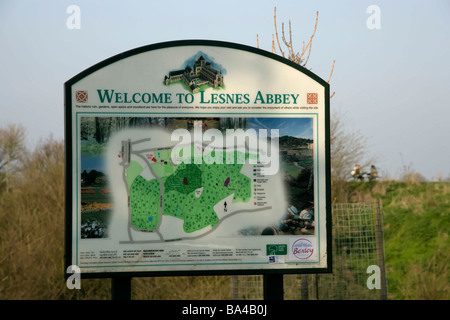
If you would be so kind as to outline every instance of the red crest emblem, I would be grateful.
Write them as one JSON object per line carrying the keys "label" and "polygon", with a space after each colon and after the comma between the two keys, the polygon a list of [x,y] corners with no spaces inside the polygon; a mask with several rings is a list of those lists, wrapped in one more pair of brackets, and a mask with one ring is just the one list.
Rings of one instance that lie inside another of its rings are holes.
{"label": "red crest emblem", "polygon": [[76,101],[80,103],[84,103],[88,101],[88,95],[87,91],[76,91]]}
{"label": "red crest emblem", "polygon": [[316,93],[307,93],[307,104],[318,104],[318,94]]}

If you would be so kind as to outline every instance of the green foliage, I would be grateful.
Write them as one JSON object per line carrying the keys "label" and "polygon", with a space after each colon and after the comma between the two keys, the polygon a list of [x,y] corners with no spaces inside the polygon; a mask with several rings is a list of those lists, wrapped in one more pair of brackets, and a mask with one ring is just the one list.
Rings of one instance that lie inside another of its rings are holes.
{"label": "green foliage", "polygon": [[[383,202],[386,256],[387,273],[391,292],[394,298],[402,299],[409,298],[417,299],[427,297],[420,294],[427,290],[428,282],[423,283],[423,288],[415,288],[419,294],[414,298],[411,294],[411,287],[408,291],[403,290],[410,287],[411,277],[415,270],[420,269],[422,278],[426,278],[425,273],[430,273],[434,269],[443,268],[443,273],[434,275],[441,278],[446,273],[442,288],[433,298],[450,299],[447,261],[449,257],[448,250],[450,243],[448,232],[450,228],[450,200],[448,196],[450,189],[450,183],[415,183],[393,182],[387,186],[386,194],[382,196]],[[430,261],[434,261],[434,267],[428,267]],[[445,263],[446,267],[442,268]]]}
{"label": "green foliage", "polygon": [[81,140],[81,153],[85,156],[95,156],[102,155],[105,151],[105,145],[96,141],[97,140]]}

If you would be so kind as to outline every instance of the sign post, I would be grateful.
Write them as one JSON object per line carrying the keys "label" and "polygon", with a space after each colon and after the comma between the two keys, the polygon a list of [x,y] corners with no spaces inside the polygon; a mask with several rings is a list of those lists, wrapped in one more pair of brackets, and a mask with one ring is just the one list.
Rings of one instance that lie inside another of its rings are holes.
{"label": "sign post", "polygon": [[112,300],[131,300],[131,277],[115,277],[111,279],[111,296]]}
{"label": "sign post", "polygon": [[266,51],[233,43],[201,40],[160,43],[131,50],[103,61],[80,73],[65,83],[66,197],[66,266],[75,265],[81,269],[81,277],[117,277],[115,284],[134,276],[177,275],[259,274],[279,276],[283,274],[331,272],[331,229],[329,125],[329,84],[301,66]]}
{"label": "sign post", "polygon": [[266,274],[263,276],[264,298],[266,300],[283,300],[284,294],[283,278],[283,274]]}

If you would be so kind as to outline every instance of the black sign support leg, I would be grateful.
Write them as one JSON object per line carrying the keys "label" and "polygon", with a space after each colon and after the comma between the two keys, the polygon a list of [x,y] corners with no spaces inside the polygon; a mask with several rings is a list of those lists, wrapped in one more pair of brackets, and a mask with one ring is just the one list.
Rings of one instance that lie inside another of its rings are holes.
{"label": "black sign support leg", "polygon": [[267,300],[283,300],[284,298],[283,275],[284,274],[266,274],[263,279],[264,285],[264,299]]}
{"label": "black sign support leg", "polygon": [[111,281],[111,296],[112,300],[131,300],[131,277],[118,277],[116,278],[112,278]]}

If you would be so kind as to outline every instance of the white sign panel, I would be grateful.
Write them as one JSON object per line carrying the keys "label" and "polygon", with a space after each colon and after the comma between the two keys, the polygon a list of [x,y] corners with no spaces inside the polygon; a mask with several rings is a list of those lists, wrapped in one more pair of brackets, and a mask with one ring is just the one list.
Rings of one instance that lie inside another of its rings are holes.
{"label": "white sign panel", "polygon": [[78,265],[83,275],[92,276],[119,273],[144,274],[174,274],[196,273],[203,274],[283,272],[287,273],[327,272],[330,268],[329,129],[329,88],[327,83],[302,67],[265,51],[231,43],[198,40],[162,43],[132,50],[106,60],[77,75],[66,83],[67,202],[66,247],[66,265]]}

